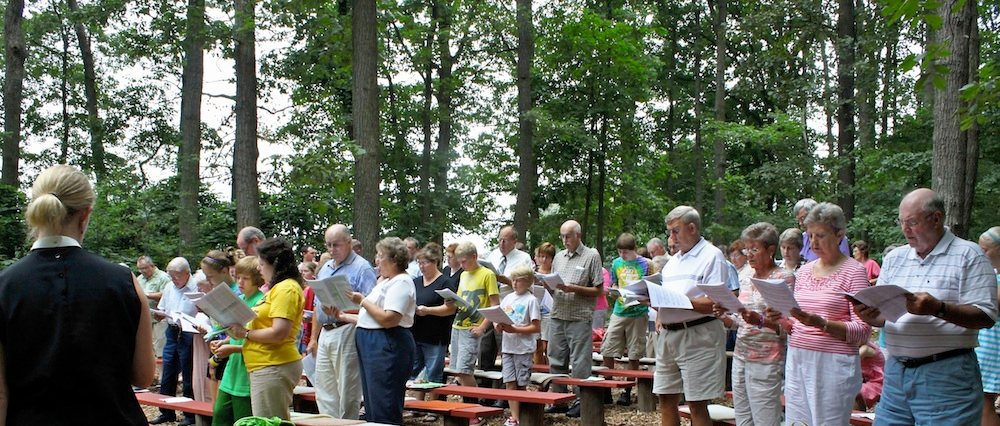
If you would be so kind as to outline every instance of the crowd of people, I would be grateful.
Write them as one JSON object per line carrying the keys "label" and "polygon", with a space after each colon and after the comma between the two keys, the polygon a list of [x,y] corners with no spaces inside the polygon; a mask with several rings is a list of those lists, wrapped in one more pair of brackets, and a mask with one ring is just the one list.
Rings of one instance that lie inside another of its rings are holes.
{"label": "crowd of people", "polygon": [[[504,226],[497,235],[498,247],[484,254],[466,240],[442,245],[388,236],[377,243],[371,264],[345,224],[332,224],[324,234],[325,252],[306,246],[296,253],[289,242],[250,226],[238,231],[235,248],[208,251],[194,272],[186,258],[173,258],[162,272],[148,255],[136,260],[137,276],[80,248],[95,198],[86,176],[70,166],[56,166],[44,172],[36,182],[26,216],[37,240],[28,256],[0,273],[0,417],[12,424],[60,423],[63,417],[126,424],[147,424],[127,387],[148,387],[153,379],[153,356],[162,357],[159,393],[176,396],[179,377],[183,396],[214,403],[213,424],[228,424],[248,416],[288,418],[294,388],[303,376],[303,354],[316,364],[310,378],[320,412],[338,418],[402,425],[405,392],[410,381],[445,383],[445,363],[460,385],[477,386],[476,369],[499,370],[507,389],[526,389],[534,364],[548,364],[551,373],[590,378],[595,336],[599,336],[604,367],[617,369],[622,356],[634,371],[642,358],[654,358],[653,384],[663,425],[679,425],[678,405],[684,398],[694,425],[712,424],[707,405],[730,388],[737,423],[741,425],[844,425],[855,410],[875,411],[875,424],[1000,424],[994,405],[1000,389],[1000,327],[995,327],[1000,261],[1000,226],[982,233],[977,244],[957,237],[944,225],[945,205],[930,189],[917,189],[901,197],[897,221],[907,242],[886,249],[880,266],[865,241],[848,242],[846,217],[838,205],[803,198],[791,210],[800,226],[781,231],[767,221],[751,224],[731,244],[716,246],[703,237],[701,213],[689,206],[675,207],[664,217],[666,239],[652,238],[643,246],[635,235],[625,231],[616,238],[617,256],[605,262],[598,250],[585,245],[580,224],[569,219],[558,229],[562,249],[547,241],[527,252],[513,226]],[[192,299],[224,285],[257,314],[250,323],[184,327],[184,318],[201,316]],[[662,286],[687,296],[693,309],[671,309],[628,300],[611,290],[654,276]],[[95,385],[102,398],[87,410],[47,411],[39,392],[85,381]],[[877,284],[904,288],[905,313],[890,322],[878,308],[847,297]],[[325,306],[306,281],[339,276],[346,279],[356,311]],[[754,280],[768,280],[790,288],[798,305],[784,312],[769,306]],[[705,294],[698,284],[724,284],[745,307],[734,313]],[[494,324],[479,310],[497,305],[513,324]],[[580,416],[579,401],[545,410]],[[512,400],[505,426],[519,424],[519,405]],[[164,410],[149,425],[178,420],[175,412]],[[558,274],[562,284],[542,286],[539,277]],[[626,389],[616,403],[630,406],[633,394]],[[52,333],[16,333],[20,328],[48,330]],[[552,391],[575,391],[554,384]],[[46,381],[58,372],[65,380]]]}

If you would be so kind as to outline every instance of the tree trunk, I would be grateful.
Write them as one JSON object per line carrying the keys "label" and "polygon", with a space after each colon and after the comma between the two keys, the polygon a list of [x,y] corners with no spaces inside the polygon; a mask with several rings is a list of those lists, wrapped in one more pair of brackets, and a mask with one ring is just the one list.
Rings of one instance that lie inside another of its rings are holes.
{"label": "tree trunk", "polygon": [[593,150],[588,150],[587,163],[587,175],[585,197],[585,201],[584,214],[581,227],[582,231],[581,236],[581,241],[585,244],[586,238],[590,224],[590,215],[593,193],[593,173],[595,158]]}
{"label": "tree trunk", "polygon": [[421,206],[420,210],[421,224],[432,224],[432,202],[433,196],[431,192],[433,142],[432,137],[432,129],[433,117],[432,104],[434,92],[433,87],[433,67],[434,55],[430,53],[434,51],[435,47],[434,40],[439,8],[436,0],[431,2],[430,6],[431,12],[431,20],[423,48],[427,52],[424,56],[426,61],[422,64],[414,64],[414,68],[422,65],[423,70],[422,74],[423,82],[421,124],[423,139],[423,146],[421,154],[421,160],[419,189]]}
{"label": "tree trunk", "polygon": [[598,162],[598,185],[597,194],[598,200],[597,220],[596,237],[592,244],[599,253],[603,260],[603,247],[605,227],[605,220],[606,214],[605,203],[606,195],[605,191],[607,160],[607,149],[609,126],[609,121],[607,109],[601,115],[601,128],[599,137],[600,145],[600,150],[597,157]]}
{"label": "tree trunk", "polygon": [[233,199],[236,205],[237,221],[237,228],[248,226],[259,226],[260,216],[260,202],[257,167],[258,154],[257,135],[257,100],[255,38],[255,0],[235,0],[235,29],[234,33],[235,45],[236,100],[235,109],[235,140],[233,170]]}
{"label": "tree trunk", "polygon": [[[703,103],[703,78],[701,66],[702,64],[702,50],[700,44],[695,39],[694,46],[695,53],[694,70],[694,116],[695,136],[692,151],[694,174],[694,199],[695,207],[699,212],[703,212],[704,202],[704,176],[702,152],[703,139],[702,135]],[[700,15],[697,8],[696,13],[695,22],[700,22]]]}
{"label": "tree trunk", "polygon": [[533,107],[532,92],[532,78],[531,69],[534,57],[534,38],[532,0],[516,0],[517,42],[516,82],[518,93],[518,114],[519,120],[518,139],[519,172],[517,197],[513,223],[520,241],[527,241],[526,234],[531,222],[531,213],[538,176],[533,147],[534,121],[529,115]]}
{"label": "tree trunk", "polygon": [[886,52],[882,69],[882,102],[881,106],[880,123],[881,136],[885,137],[889,135],[889,128],[890,118],[895,125],[896,95],[896,81],[895,77],[898,65],[897,56],[897,47],[899,43],[899,38],[900,32],[898,23],[887,23],[887,29],[884,38],[886,45]]}
{"label": "tree trunk", "polygon": [[25,75],[24,64],[27,54],[22,25],[24,5],[24,0],[8,0],[5,15],[4,37],[5,43],[5,76],[3,86],[4,130],[2,175],[0,182],[17,188],[19,184],[19,170],[18,165],[20,157],[21,125],[23,90],[23,83]]}
{"label": "tree trunk", "polygon": [[[716,88],[714,104],[715,120],[720,123],[726,122],[726,102],[725,73],[727,66],[727,41],[726,37],[727,7],[727,0],[715,0],[716,4],[715,16],[716,46],[716,65],[715,80]],[[714,189],[714,222],[718,224],[725,224],[724,210],[725,202],[724,184],[726,172],[726,161],[725,142],[717,132],[713,140],[715,184]]]}
{"label": "tree trunk", "polygon": [[855,140],[854,111],[855,95],[855,78],[856,20],[853,0],[839,0],[837,28],[838,67],[837,71],[838,93],[837,125],[838,129],[837,148],[839,165],[838,172],[839,187],[837,192],[839,196],[838,202],[848,221],[853,217],[854,201],[853,187],[855,180],[855,160],[853,155]]}
{"label": "tree trunk", "polygon": [[379,134],[379,116],[377,76],[378,64],[376,5],[374,0],[353,0],[352,25],[352,71],[353,99],[352,103],[354,131],[361,152],[357,156],[355,171],[353,215],[355,232],[363,247],[363,256],[368,259],[374,259],[375,248],[380,232],[380,164],[381,148]]}
{"label": "tree trunk", "polygon": [[88,33],[84,25],[80,20],[78,4],[76,0],[67,0],[71,18],[74,22],[74,27],[77,37],[84,67],[84,85],[86,101],[86,107],[88,118],[88,127],[91,139],[91,159],[90,164],[98,184],[103,183],[106,176],[105,154],[103,142],[104,131],[103,124],[98,111],[98,104],[97,81],[94,57]]}
{"label": "tree trunk", "polygon": [[857,107],[858,131],[858,146],[866,148],[873,147],[876,133],[875,126],[875,101],[877,68],[880,62],[875,51],[876,44],[874,39],[876,17],[865,6],[863,0],[856,0],[856,27],[857,37],[855,45],[860,61],[856,63],[857,83],[856,103]]}
{"label": "tree trunk", "polygon": [[832,97],[832,90],[829,83],[830,77],[830,64],[829,57],[827,53],[826,40],[823,40],[820,51],[822,64],[822,79],[823,83],[822,98],[822,106],[824,111],[825,123],[825,141],[827,145],[828,152],[831,157],[836,150],[836,144],[833,135],[833,119],[835,112],[830,101]]}
{"label": "tree trunk", "polygon": [[198,198],[200,186],[200,173],[201,131],[200,126],[204,65],[203,49],[204,41],[203,31],[205,18],[205,0],[188,0],[186,23],[186,34],[184,42],[185,56],[182,73],[180,121],[180,129],[182,140],[178,156],[178,165],[180,201],[178,213],[178,226],[182,254],[189,255],[197,243],[197,229],[199,218]]}
{"label": "tree trunk", "polygon": [[70,141],[69,140],[71,127],[69,109],[69,90],[68,86],[69,76],[69,49],[70,43],[68,31],[63,22],[63,18],[60,11],[60,3],[53,3],[53,9],[59,20],[59,30],[62,43],[62,49],[60,57],[61,61],[60,90],[61,122],[60,154],[58,161],[61,164],[66,164],[68,159]]}
{"label": "tree trunk", "polygon": [[[454,119],[454,95],[460,83],[453,75],[453,68],[461,51],[452,56],[451,49],[451,25],[453,18],[452,4],[448,3],[437,2],[439,20],[438,35],[438,55],[440,59],[440,66],[438,70],[439,89],[436,94],[438,105],[438,113],[437,172],[435,183],[435,192],[439,200],[445,200],[448,196],[448,180],[447,175],[450,169]],[[432,231],[430,239],[439,243],[443,243],[443,233],[451,228],[450,211],[444,208],[435,211]]]}
{"label": "tree trunk", "polygon": [[[937,12],[942,19],[943,24],[936,33],[937,41],[943,43],[951,54],[935,60],[935,64],[947,66],[948,72],[943,76],[946,86],[934,90],[934,113],[932,179],[932,187],[945,201],[946,212],[945,223],[958,236],[964,238],[968,237],[971,206],[971,194],[974,190],[978,147],[974,133],[960,128],[960,110],[967,106],[960,98],[960,89],[972,81],[970,70],[973,65],[978,65],[977,26],[976,2],[950,0],[943,3]],[[963,3],[960,9],[956,9],[956,3]]]}
{"label": "tree trunk", "polygon": [[[926,79],[924,83],[921,94],[918,98],[918,107],[926,109],[929,112],[934,113],[935,109],[935,98],[936,90],[930,79]],[[929,54],[932,45],[937,42],[937,31],[929,25],[925,23],[923,26],[925,31],[925,47],[924,54]],[[925,77],[934,71],[924,69],[922,73]]]}

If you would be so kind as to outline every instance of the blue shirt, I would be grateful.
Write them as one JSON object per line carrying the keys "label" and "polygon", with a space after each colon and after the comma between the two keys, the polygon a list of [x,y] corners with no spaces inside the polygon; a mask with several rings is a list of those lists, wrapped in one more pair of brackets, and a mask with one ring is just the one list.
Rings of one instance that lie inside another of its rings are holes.
{"label": "blue shirt", "polygon": [[[317,274],[317,279],[319,280],[337,275],[346,275],[349,282],[353,290],[367,296],[376,285],[376,278],[374,270],[369,262],[352,251],[345,260],[341,264],[337,264],[333,259],[323,265]],[[319,324],[334,323],[338,321],[333,317],[326,314],[322,311],[322,305],[319,298],[315,296],[315,315],[318,315],[318,319]]]}
{"label": "blue shirt", "polygon": [[728,271],[728,275],[726,279],[726,286],[732,291],[740,290],[739,274],[734,264],[728,260],[724,263],[726,263],[726,267]]}

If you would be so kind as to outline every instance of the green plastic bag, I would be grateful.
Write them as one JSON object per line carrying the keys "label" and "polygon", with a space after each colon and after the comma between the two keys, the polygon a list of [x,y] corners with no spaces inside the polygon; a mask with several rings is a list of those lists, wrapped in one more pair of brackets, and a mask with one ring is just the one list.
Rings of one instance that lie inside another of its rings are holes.
{"label": "green plastic bag", "polygon": [[294,423],[282,420],[278,417],[267,418],[254,416],[250,416],[237,420],[234,424],[234,426],[294,426]]}

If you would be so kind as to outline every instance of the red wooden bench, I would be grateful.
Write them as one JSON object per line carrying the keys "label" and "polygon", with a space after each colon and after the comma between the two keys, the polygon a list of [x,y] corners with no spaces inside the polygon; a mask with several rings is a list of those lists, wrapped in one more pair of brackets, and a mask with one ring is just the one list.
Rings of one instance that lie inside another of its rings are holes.
{"label": "red wooden bench", "polygon": [[203,424],[207,425],[211,423],[211,419],[213,412],[213,404],[208,402],[189,400],[191,401],[174,402],[166,400],[176,397],[149,392],[138,392],[134,395],[140,404],[195,414],[197,416],[196,420],[199,425]]}
{"label": "red wooden bench", "polygon": [[430,390],[431,394],[444,395],[454,395],[473,398],[497,399],[520,402],[520,424],[527,426],[543,426],[544,405],[567,403],[575,399],[575,395],[570,393],[538,392],[523,390],[496,389],[450,385]]}
{"label": "red wooden bench", "polygon": [[445,426],[468,426],[470,419],[489,417],[503,415],[504,411],[503,408],[487,407],[476,404],[438,400],[421,401],[419,400],[408,400],[403,403],[406,410],[426,412],[441,415],[443,418]]}
{"label": "red wooden bench", "polygon": [[651,412],[656,411],[657,405],[657,397],[652,393],[654,371],[646,370],[609,369],[605,370],[598,370],[593,373],[608,378],[618,377],[632,379],[636,379],[636,391],[638,399],[638,410],[644,412]]}
{"label": "red wooden bench", "polygon": [[551,380],[552,383],[569,386],[575,386],[579,387],[581,406],[581,414],[580,418],[582,426],[603,426],[605,417],[604,400],[605,391],[616,388],[628,388],[634,386],[636,382],[626,381],[604,380],[592,380],[567,377],[558,377]]}

